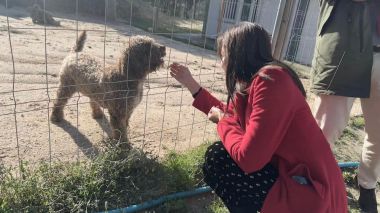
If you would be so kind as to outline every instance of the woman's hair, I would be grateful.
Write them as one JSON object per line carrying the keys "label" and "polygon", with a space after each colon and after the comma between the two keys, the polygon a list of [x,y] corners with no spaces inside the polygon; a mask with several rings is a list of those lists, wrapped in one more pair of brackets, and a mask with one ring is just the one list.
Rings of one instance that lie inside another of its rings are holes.
{"label": "woman's hair", "polygon": [[237,83],[250,83],[261,68],[267,65],[276,65],[286,69],[304,96],[306,96],[306,93],[302,83],[295,72],[289,67],[273,58],[272,53],[270,37],[264,28],[254,23],[244,22],[230,29],[217,38],[217,52],[220,57],[222,57],[222,48],[224,54],[223,54],[226,65],[226,85],[228,93],[227,106],[235,94]]}

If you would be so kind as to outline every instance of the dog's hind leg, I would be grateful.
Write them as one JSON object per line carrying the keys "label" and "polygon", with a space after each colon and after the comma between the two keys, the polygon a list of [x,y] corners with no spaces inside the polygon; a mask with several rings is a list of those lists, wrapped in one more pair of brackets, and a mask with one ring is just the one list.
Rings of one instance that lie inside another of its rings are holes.
{"label": "dog's hind leg", "polygon": [[90,105],[92,109],[92,116],[94,119],[98,119],[103,118],[104,115],[102,110],[99,104],[96,102],[92,100],[90,100]]}
{"label": "dog's hind leg", "polygon": [[57,92],[57,96],[54,102],[54,105],[51,116],[50,118],[52,122],[59,122],[63,120],[64,116],[63,110],[68,101],[76,91],[76,89],[75,82],[70,79],[63,76],[61,76],[60,83],[60,85]]}

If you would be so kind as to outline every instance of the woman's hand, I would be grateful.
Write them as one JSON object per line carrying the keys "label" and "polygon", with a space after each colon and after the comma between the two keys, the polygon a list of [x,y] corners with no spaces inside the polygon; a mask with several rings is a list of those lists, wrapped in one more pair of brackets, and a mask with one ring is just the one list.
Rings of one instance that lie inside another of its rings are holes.
{"label": "woman's hand", "polygon": [[208,119],[214,123],[216,123],[216,124],[223,118],[224,114],[224,112],[220,109],[216,107],[212,107],[209,112],[208,115]]}
{"label": "woman's hand", "polygon": [[192,95],[199,91],[200,87],[201,87],[198,82],[196,82],[191,73],[187,67],[179,64],[178,63],[174,63],[169,66],[170,71],[170,75],[174,78],[180,83],[184,86],[188,88]]}

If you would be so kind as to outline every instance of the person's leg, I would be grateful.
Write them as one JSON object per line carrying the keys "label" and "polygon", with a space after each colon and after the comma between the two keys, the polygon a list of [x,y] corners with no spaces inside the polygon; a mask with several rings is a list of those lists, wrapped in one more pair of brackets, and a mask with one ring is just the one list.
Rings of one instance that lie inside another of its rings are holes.
{"label": "person's leg", "polygon": [[341,135],[348,122],[351,109],[353,105],[354,98],[340,96],[328,95],[318,95],[314,101],[314,116],[319,126],[323,132],[327,140],[330,144],[332,148],[334,144]]}
{"label": "person's leg", "polygon": [[371,90],[370,98],[366,99],[361,99],[362,108],[365,121],[365,129],[366,135],[364,141],[358,175],[358,181],[360,188],[360,194],[359,203],[364,211],[377,212],[376,196],[375,191],[377,180],[380,175],[380,54],[374,54],[374,63],[372,75]]}
{"label": "person's leg", "polygon": [[260,211],[267,194],[277,178],[278,174],[275,168],[270,165],[265,166],[262,170],[249,174],[244,173],[230,157],[221,142],[216,142],[208,148],[205,154],[205,162],[203,166],[204,180],[222,200],[231,213],[249,212],[250,213]]}

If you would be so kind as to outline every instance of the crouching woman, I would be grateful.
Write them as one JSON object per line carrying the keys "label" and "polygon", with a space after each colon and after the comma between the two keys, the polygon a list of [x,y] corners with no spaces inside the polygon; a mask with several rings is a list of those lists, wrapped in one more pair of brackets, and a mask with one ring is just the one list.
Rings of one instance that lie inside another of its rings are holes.
{"label": "crouching woman", "polygon": [[314,119],[305,98],[305,91],[300,80],[293,70],[272,58],[269,35],[260,25],[249,23],[243,23],[225,32],[218,40],[218,53],[221,58],[222,67],[225,72],[227,92],[228,96],[226,105],[217,99],[195,81],[188,68],[182,65],[175,63],[170,66],[171,74],[175,79],[188,88],[194,98],[193,106],[208,115],[209,119],[217,124],[217,130],[222,142],[216,142],[209,147],[205,155],[205,162],[203,166],[204,180],[222,200],[230,212],[297,213],[347,213],[347,201],[345,187],[340,170],[324,136]]}

